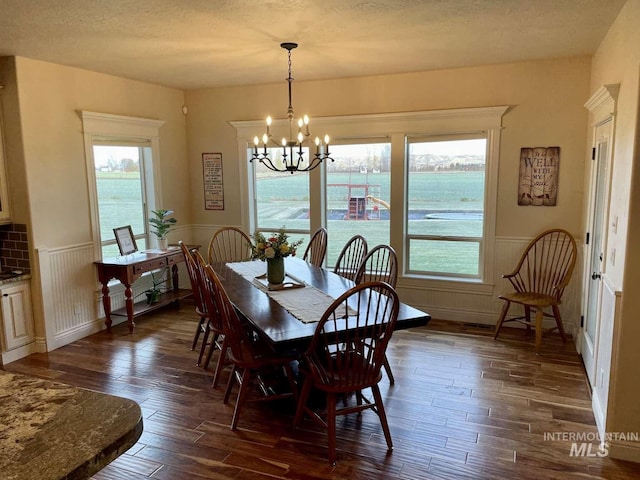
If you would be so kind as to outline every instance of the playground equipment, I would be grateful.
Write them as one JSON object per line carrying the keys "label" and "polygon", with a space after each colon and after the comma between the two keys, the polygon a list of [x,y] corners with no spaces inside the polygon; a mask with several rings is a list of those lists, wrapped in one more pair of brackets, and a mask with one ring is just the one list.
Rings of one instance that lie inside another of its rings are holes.
{"label": "playground equipment", "polygon": [[[380,215],[379,206],[390,209],[389,203],[375,196],[370,194],[370,190],[376,193],[380,191],[380,184],[360,184],[342,183],[340,184],[327,184],[327,187],[341,187],[347,189],[347,210],[343,219],[350,220],[361,220],[380,219]],[[370,209],[368,208],[370,203],[373,204]]]}

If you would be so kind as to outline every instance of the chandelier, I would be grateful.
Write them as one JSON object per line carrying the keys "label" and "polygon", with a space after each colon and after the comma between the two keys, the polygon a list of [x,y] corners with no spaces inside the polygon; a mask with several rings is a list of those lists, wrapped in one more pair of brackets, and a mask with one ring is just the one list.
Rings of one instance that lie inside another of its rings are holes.
{"label": "chandelier", "polygon": [[[320,165],[323,160],[334,160],[330,157],[329,146],[329,136],[325,135],[323,140],[317,137],[315,139],[315,153],[305,162],[303,147],[309,147],[309,152],[311,152],[309,137],[311,136],[309,129],[309,117],[305,115],[297,120],[297,129],[295,123],[292,103],[292,85],[293,79],[291,75],[291,50],[298,47],[298,43],[286,42],[279,45],[288,51],[288,95],[289,103],[287,113],[289,124],[289,139],[283,137],[279,143],[273,138],[270,129],[273,120],[269,115],[266,120],[266,131],[260,140],[259,136],[254,137],[254,147],[251,162],[257,160],[271,170],[278,172],[303,172],[312,170]],[[268,147],[277,147],[282,148],[282,166],[277,165]]]}

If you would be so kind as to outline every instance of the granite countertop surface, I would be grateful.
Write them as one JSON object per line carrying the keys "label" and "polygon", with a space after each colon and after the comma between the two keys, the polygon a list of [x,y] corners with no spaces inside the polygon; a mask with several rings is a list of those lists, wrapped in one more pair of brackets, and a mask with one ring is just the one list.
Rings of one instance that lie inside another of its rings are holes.
{"label": "granite countertop surface", "polygon": [[31,278],[31,273],[22,273],[4,272],[0,272],[0,286],[17,282],[23,280],[27,280]]}
{"label": "granite countertop surface", "polygon": [[142,417],[139,405],[131,400],[20,374],[16,374],[0,370],[0,478],[7,480],[87,479],[135,444],[142,432]]}

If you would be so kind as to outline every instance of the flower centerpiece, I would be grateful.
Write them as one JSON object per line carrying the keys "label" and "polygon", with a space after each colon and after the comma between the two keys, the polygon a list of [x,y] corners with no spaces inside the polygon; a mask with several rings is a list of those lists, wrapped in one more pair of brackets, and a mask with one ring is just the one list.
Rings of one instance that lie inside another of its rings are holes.
{"label": "flower centerpiece", "polygon": [[301,245],[303,241],[302,239],[294,242],[289,242],[289,236],[283,228],[276,233],[271,234],[268,238],[261,232],[256,232],[253,236],[254,244],[252,250],[252,258],[262,260],[267,262],[267,279],[270,284],[281,284],[284,280],[285,275],[284,268],[284,258],[291,255],[296,256],[297,247]]}
{"label": "flower centerpiece", "polygon": [[167,250],[168,246],[168,241],[166,237],[167,234],[174,224],[176,224],[177,220],[171,216],[174,212],[171,210],[158,209],[150,212],[155,216],[149,219],[149,223],[151,224],[153,233],[158,237],[158,248],[161,250]]}

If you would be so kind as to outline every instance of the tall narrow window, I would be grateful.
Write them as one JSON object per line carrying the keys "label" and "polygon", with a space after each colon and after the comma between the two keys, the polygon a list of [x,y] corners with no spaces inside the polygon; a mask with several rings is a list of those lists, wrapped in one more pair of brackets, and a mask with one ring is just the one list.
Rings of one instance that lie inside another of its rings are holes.
{"label": "tall narrow window", "polygon": [[111,145],[94,145],[93,150],[95,169],[97,198],[100,228],[100,233],[103,258],[115,256],[119,254],[113,232],[114,228],[131,225],[138,249],[143,250],[147,248],[147,236],[148,232],[145,208],[146,202],[146,191],[144,181],[144,175],[145,163],[150,163],[151,152],[149,146]]}
{"label": "tall narrow window", "polygon": [[117,256],[119,252],[113,230],[115,228],[130,225],[139,251],[156,247],[155,238],[149,239],[148,215],[150,211],[157,209],[162,204],[157,186],[160,172],[153,168],[159,159],[159,129],[164,122],[158,120],[82,111],[86,163],[91,210],[92,235],[96,259]]}
{"label": "tall narrow window", "polygon": [[456,135],[444,137],[409,138],[407,150],[407,206],[406,214],[408,258],[407,267],[408,272],[467,277],[479,277],[484,225],[485,175],[487,140],[477,135]]}
{"label": "tall narrow window", "polygon": [[336,263],[339,253],[348,240],[356,233],[363,235],[371,247],[380,244],[388,244],[390,236],[390,162],[391,146],[388,141],[381,140],[368,142],[362,141],[332,146],[331,154],[335,161],[326,163],[327,173],[326,195],[327,203],[326,214],[329,237],[327,253],[327,265],[332,266]]}

